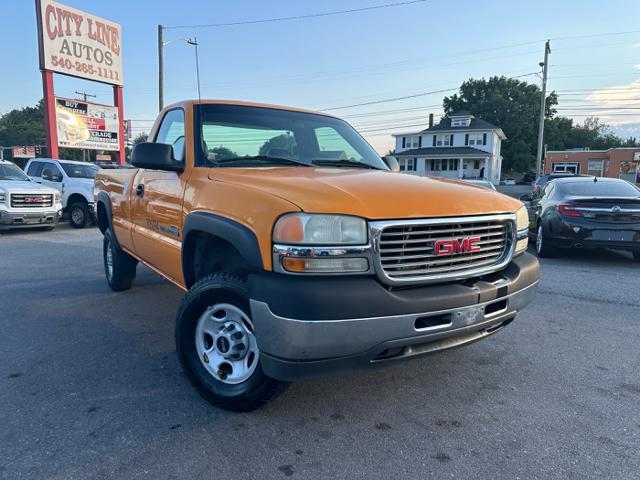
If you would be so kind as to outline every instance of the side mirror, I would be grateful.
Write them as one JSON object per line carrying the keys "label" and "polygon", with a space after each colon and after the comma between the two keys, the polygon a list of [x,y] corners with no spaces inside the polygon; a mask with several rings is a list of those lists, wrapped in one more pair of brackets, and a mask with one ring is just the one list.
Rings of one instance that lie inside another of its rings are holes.
{"label": "side mirror", "polygon": [[519,199],[524,202],[531,202],[532,200],[532,196],[529,194],[522,194]]}
{"label": "side mirror", "polygon": [[399,172],[400,168],[398,160],[393,156],[383,156],[382,159],[392,172]]}
{"label": "side mirror", "polygon": [[131,164],[136,167],[141,168],[155,170],[173,171],[180,172],[184,170],[184,166],[182,162],[176,160],[174,156],[173,146],[167,144],[151,142],[144,142],[136,145],[133,149],[131,156]]}

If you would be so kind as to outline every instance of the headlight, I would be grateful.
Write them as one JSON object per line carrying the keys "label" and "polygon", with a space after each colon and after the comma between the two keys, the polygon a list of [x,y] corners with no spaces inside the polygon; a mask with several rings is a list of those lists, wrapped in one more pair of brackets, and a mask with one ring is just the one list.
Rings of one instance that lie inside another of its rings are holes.
{"label": "headlight", "polygon": [[515,253],[516,254],[524,252],[527,248],[528,244],[528,238],[529,220],[527,207],[523,206],[516,213],[516,220],[517,240],[516,244]]}
{"label": "headlight", "polygon": [[353,216],[295,213],[285,215],[278,220],[274,229],[273,239],[275,243],[301,245],[362,245],[367,243],[367,228],[365,219]]}
{"label": "headlight", "polygon": [[58,192],[57,191],[54,195],[55,201],[57,203],[61,201],[61,194]]}
{"label": "headlight", "polygon": [[276,223],[273,234],[274,250],[274,266],[277,271],[298,274],[310,273],[321,274],[353,274],[369,272],[370,266],[369,260],[370,248],[368,241],[367,224],[365,220],[354,216],[295,213],[282,216]]}
{"label": "headlight", "polygon": [[0,192],[0,203],[5,203],[6,199],[6,196],[4,192]]}

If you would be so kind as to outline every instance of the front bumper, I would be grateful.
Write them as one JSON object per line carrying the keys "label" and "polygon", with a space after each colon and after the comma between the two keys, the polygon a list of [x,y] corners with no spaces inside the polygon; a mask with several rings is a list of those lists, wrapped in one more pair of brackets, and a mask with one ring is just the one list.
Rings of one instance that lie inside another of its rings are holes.
{"label": "front bumper", "polygon": [[269,279],[260,274],[250,279],[251,313],[260,350],[262,367],[267,375],[285,382],[380,366],[390,362],[468,344],[488,336],[510,323],[518,312],[532,301],[536,291],[539,272],[537,260],[527,252],[515,258],[507,268],[499,272],[463,282],[390,290],[369,277],[315,279],[305,282],[296,276],[296,284],[289,284],[287,275],[272,274]]}
{"label": "front bumper", "polygon": [[36,227],[51,226],[56,224],[60,219],[62,215],[62,210],[60,207],[59,209],[34,212],[12,212],[0,210],[0,229]]}

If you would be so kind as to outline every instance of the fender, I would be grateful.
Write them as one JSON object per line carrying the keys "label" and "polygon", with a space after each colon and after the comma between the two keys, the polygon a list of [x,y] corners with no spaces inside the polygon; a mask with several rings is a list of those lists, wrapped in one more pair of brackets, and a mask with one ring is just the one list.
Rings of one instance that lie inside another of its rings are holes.
{"label": "fender", "polygon": [[[182,252],[186,251],[187,244],[191,232],[196,231],[204,232],[220,238],[228,242],[236,248],[247,264],[248,267],[255,270],[263,270],[263,264],[259,244],[254,232],[244,225],[230,219],[210,213],[204,212],[194,212],[187,215],[183,223],[182,240]],[[183,253],[182,260],[182,266],[185,283],[190,284],[189,279],[193,277],[192,266]]]}

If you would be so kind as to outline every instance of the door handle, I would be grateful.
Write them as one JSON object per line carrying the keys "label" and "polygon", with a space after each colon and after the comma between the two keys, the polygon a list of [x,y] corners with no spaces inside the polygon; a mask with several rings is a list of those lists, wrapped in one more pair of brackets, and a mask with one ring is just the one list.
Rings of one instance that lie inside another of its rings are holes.
{"label": "door handle", "polygon": [[135,190],[135,193],[138,198],[142,198],[144,194],[144,185],[142,184],[138,184]]}

